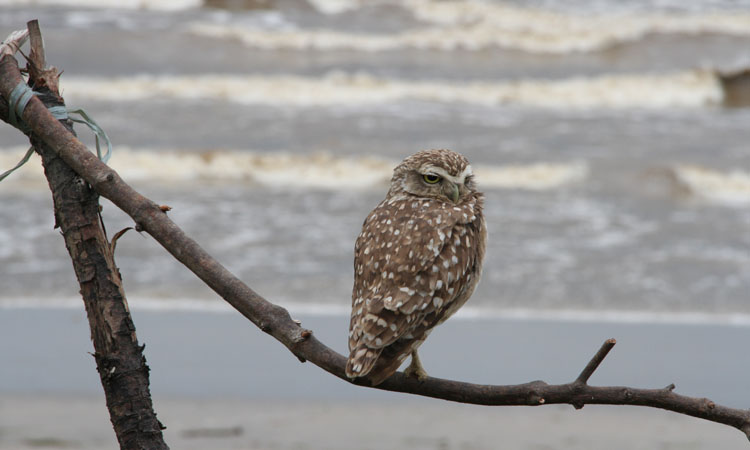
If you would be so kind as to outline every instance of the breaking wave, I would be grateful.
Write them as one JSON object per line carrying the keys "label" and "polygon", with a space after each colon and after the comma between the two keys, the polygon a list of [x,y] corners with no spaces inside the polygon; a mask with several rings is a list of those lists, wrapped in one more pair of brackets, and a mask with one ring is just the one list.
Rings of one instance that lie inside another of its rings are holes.
{"label": "breaking wave", "polygon": [[740,206],[750,204],[750,173],[737,169],[725,172],[692,165],[683,165],[676,168],[675,174],[679,181],[695,196],[715,203]]}
{"label": "breaking wave", "polygon": [[[223,15],[202,14],[201,18],[187,25],[188,32],[207,37],[236,39],[251,47],[276,50],[286,49],[344,50],[377,52],[413,48],[445,51],[462,50],[472,51],[498,47],[533,52],[559,54],[600,50],[624,43],[636,41],[653,34],[720,34],[750,37],[750,13],[745,2],[735,3],[734,10],[714,8],[713,2],[683,2],[697,5],[680,7],[680,2],[665,6],[658,4],[649,8],[623,6],[626,2],[573,2],[577,5],[584,5],[580,11],[514,5],[498,1],[416,0],[309,0],[275,10],[269,1],[259,14],[271,13],[284,18],[271,29],[249,27],[246,17],[257,12],[247,12],[236,20],[227,20]],[[361,33],[336,30],[334,24],[331,28],[303,29],[286,17],[286,8],[297,9],[296,14],[309,15],[308,2],[321,14],[330,15],[349,13],[372,15],[373,8],[382,8],[382,14],[392,14],[400,9],[401,15],[413,17],[416,27],[405,28],[395,33]],[[243,2],[211,2],[207,0],[3,0],[3,6],[28,8],[58,6],[77,8],[171,11],[181,11],[203,8],[224,4],[230,8],[242,8]],[[247,2],[247,10],[252,9],[253,3]]]}
{"label": "breaking wave", "polygon": [[56,6],[78,7],[107,9],[111,8],[128,9],[136,10],[137,9],[169,11],[176,11],[202,7],[204,0],[3,0],[4,6],[20,6],[33,7]]}
{"label": "breaking wave", "polygon": [[[276,153],[235,150],[212,150],[199,152],[157,149],[134,149],[117,145],[110,164],[126,181],[169,182],[189,182],[200,180],[211,182],[249,182],[271,187],[327,189],[332,190],[381,188],[386,186],[398,161],[370,156],[336,156],[324,151],[308,154]],[[485,189],[516,189],[536,191],[550,190],[585,181],[590,175],[590,168],[584,161],[562,163],[542,162],[512,165],[475,164],[474,169],[479,185]],[[710,203],[728,206],[744,206],[750,204],[750,173],[739,169],[724,171],[683,164],[666,169],[683,190],[692,196]],[[0,184],[0,189],[33,188],[47,187],[38,159],[35,154],[30,161],[11,175]],[[0,172],[13,167],[27,151],[25,147],[0,149]]]}
{"label": "breaking wave", "polygon": [[[529,52],[558,53],[594,51],[641,39],[650,34],[704,34],[708,33],[750,36],[750,14],[747,10],[729,11],[657,12],[571,13],[485,1],[460,1],[407,0],[391,3],[404,9],[426,26],[388,34],[371,34],[340,32],[321,29],[288,28],[281,30],[266,30],[206,22],[194,22],[188,28],[190,32],[204,36],[236,39],[251,47],[267,49],[287,49],[344,50],[377,52],[411,48],[447,51],[458,50],[480,50],[494,47],[515,49]],[[316,0],[313,3],[321,13],[334,14],[363,8],[372,2]]]}
{"label": "breaking wave", "polygon": [[[201,180],[216,182],[244,181],[269,186],[291,188],[344,189],[365,189],[386,186],[398,161],[365,156],[341,157],[322,152],[304,155],[298,154],[219,150],[202,152],[186,152],[163,150],[136,150],[124,147],[116,147],[114,155],[109,164],[127,181],[186,182]],[[486,189],[513,189],[542,190],[553,189],[585,179],[589,170],[584,163],[544,163],[502,166],[476,165],[475,170],[479,184]],[[15,184],[45,186],[45,181],[38,164],[32,161],[4,181],[3,187]],[[13,167],[25,151],[24,147],[0,151],[0,167],[5,168]]]}
{"label": "breaking wave", "polygon": [[713,70],[693,70],[665,74],[631,74],[579,77],[557,80],[529,79],[514,81],[486,81],[456,82],[437,80],[415,81],[379,77],[365,73],[331,72],[321,77],[304,77],[288,75],[248,76],[215,75],[173,76],[143,75],[128,77],[102,78],[64,77],[61,82],[63,93],[68,100],[80,98],[111,101],[130,101],[150,99],[157,96],[189,100],[215,100],[249,104],[267,104],[303,107],[355,104],[373,104],[403,100],[415,100],[448,103],[457,102],[487,106],[514,105],[550,108],[649,108],[694,107],[721,104],[725,98],[720,78]]}

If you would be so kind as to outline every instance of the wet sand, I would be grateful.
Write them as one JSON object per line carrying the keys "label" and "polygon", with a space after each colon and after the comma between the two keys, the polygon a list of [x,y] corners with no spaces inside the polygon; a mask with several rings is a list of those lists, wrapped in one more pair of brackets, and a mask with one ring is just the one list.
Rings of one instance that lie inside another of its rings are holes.
{"label": "wet sand", "polygon": [[[637,408],[587,406],[583,410],[557,405],[540,408],[490,408],[428,400],[405,399],[388,402],[378,401],[279,401],[217,398],[205,399],[155,397],[158,418],[166,425],[165,440],[173,449],[298,449],[355,450],[408,449],[412,450],[485,449],[660,449],[747,449],[747,439],[738,431],[716,424],[657,410]],[[64,448],[118,449],[101,395],[16,395],[4,396],[0,404],[3,419],[0,434],[0,449]]]}
{"label": "wet sand", "polygon": [[[134,309],[134,319],[152,371],[152,390],[159,419],[168,427],[166,437],[172,448],[343,449],[406,448],[410,449],[577,448],[724,448],[747,448],[745,436],[731,428],[659,410],[645,408],[588,406],[579,412],[568,406],[496,408],[464,405],[355,387],[328,375],[311,364],[301,364],[280,345],[236,314],[196,312],[154,312]],[[542,379],[553,384],[573,379],[606,337],[616,337],[619,342],[590,383],[641,387],[662,387],[674,381],[680,394],[704,396],[731,407],[750,406],[750,391],[745,382],[750,364],[743,355],[742,344],[750,339],[750,327],[597,323],[520,320],[451,320],[435,331],[423,348],[422,358],[428,372],[436,376],[486,383],[507,384]],[[92,356],[84,312],[70,309],[4,309],[0,314],[0,359],[4,362],[0,371],[0,448],[116,448]],[[347,320],[344,316],[298,317],[325,342],[342,352]]]}

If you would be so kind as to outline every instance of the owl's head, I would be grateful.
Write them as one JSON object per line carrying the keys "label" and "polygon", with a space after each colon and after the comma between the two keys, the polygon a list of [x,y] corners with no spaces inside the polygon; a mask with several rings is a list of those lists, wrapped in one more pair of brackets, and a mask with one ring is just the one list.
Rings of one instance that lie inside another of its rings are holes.
{"label": "owl's head", "polygon": [[404,159],[394,170],[389,193],[389,197],[396,197],[410,194],[414,196],[432,198],[451,202],[455,204],[460,203],[465,197],[477,191],[471,166],[464,156],[450,150],[441,149],[420,151]]}

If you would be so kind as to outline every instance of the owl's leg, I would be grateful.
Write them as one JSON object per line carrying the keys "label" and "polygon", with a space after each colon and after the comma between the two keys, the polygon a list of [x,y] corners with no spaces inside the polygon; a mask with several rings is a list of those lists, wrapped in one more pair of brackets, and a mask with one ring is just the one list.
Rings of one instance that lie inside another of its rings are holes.
{"label": "owl's leg", "polygon": [[428,376],[422,365],[417,353],[416,348],[411,354],[411,363],[404,372],[407,376],[414,377],[421,381],[427,378]]}

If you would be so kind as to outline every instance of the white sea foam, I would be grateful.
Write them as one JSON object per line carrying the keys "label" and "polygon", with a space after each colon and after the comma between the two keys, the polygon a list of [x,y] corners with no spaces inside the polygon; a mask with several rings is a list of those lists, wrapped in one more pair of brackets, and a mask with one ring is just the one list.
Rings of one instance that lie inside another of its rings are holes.
{"label": "white sea foam", "polygon": [[149,99],[157,96],[189,100],[207,99],[248,104],[268,104],[304,107],[355,104],[374,104],[409,99],[448,103],[457,102],[482,105],[521,105],[549,108],[647,108],[696,107],[721,103],[724,95],[719,78],[712,70],[692,70],[674,73],[654,74],[606,75],[594,77],[578,77],[559,80],[529,79],[517,81],[486,82],[482,81],[458,82],[435,80],[413,81],[378,77],[364,73],[332,72],[320,77],[305,77],[285,75],[263,76],[200,75],[196,76],[166,76],[144,75],[128,77],[100,78],[64,77],[60,84],[67,100],[90,99],[113,101],[132,101]]}
{"label": "white sea foam", "polygon": [[676,168],[675,173],[678,179],[687,186],[690,192],[699,197],[717,203],[740,206],[750,204],[750,172],[735,170],[724,172],[692,165],[683,165]]}
{"label": "white sea foam", "polygon": [[[318,152],[304,155],[287,153],[265,153],[234,150],[219,150],[200,152],[186,152],[163,150],[132,149],[120,146],[115,148],[115,153],[109,164],[127,181],[186,182],[201,180],[214,182],[245,181],[270,186],[289,188],[342,189],[365,189],[386,186],[398,161],[366,156],[337,157],[326,152]],[[476,165],[477,179],[483,188],[540,190],[551,189],[582,180],[587,176],[587,166],[581,162],[569,163],[543,163],[504,166]],[[25,166],[5,180],[0,187],[29,186],[46,187],[46,182],[37,163],[30,162]],[[9,168],[16,164],[26,150],[21,147],[0,151],[0,167]]]}
{"label": "white sea foam", "polygon": [[[192,33],[222,38],[236,38],[249,46],[272,49],[307,49],[328,50],[347,49],[357,51],[383,51],[410,48],[444,50],[449,51],[458,49],[477,50],[495,47],[511,48],[532,52],[561,53],[598,50],[625,42],[638,40],[649,34],[662,33],[679,33],[686,34],[713,33],[750,36],[750,12],[738,5],[737,11],[711,11],[710,4],[695,11],[672,12],[664,10],[655,12],[630,12],[625,8],[616,8],[616,12],[575,13],[520,6],[495,1],[415,0],[308,0],[318,11],[325,14],[335,14],[385,4],[403,9],[424,24],[424,28],[410,29],[398,33],[380,34],[368,34],[341,32],[330,30],[305,30],[299,29],[269,30],[255,29],[203,21],[193,23],[188,28]],[[3,0],[3,6],[28,7],[58,6],[105,9],[129,9],[177,11],[203,7],[203,0]]]}
{"label": "white sea foam", "polygon": [[[307,0],[315,9],[324,14],[338,14],[343,12],[358,9],[368,2],[367,1],[359,0]],[[368,0],[372,3],[376,3],[372,0]]]}
{"label": "white sea foam", "polygon": [[5,6],[31,7],[52,6],[83,7],[88,8],[111,9],[134,9],[155,10],[172,11],[183,10],[201,7],[203,4],[203,0],[2,0]]}
{"label": "white sea foam", "polygon": [[[540,309],[502,309],[471,306],[465,307],[458,311],[452,320],[505,320],[571,322],[649,324],[702,325],[716,325],[750,327],[750,313],[720,313],[696,311],[673,312],[669,311],[628,310]],[[131,309],[138,311],[168,312],[172,311],[235,314],[235,310],[221,299],[177,299],[141,297],[136,295],[130,297],[128,301]],[[76,297],[62,298],[0,298],[0,309],[83,309],[82,299]],[[278,304],[284,307],[294,316],[324,316],[345,317],[350,314],[350,306],[345,304],[282,302]]]}
{"label": "white sea foam", "polygon": [[[214,24],[207,22],[195,22],[188,27],[191,32],[205,36],[237,39],[251,47],[270,49],[297,49],[373,51],[385,51],[409,48],[450,51],[459,49],[477,50],[495,47],[511,48],[531,52],[560,53],[598,50],[625,42],[638,40],[649,34],[660,33],[680,33],[684,34],[717,33],[745,36],[750,35],[750,14],[747,10],[715,12],[705,11],[676,13],[658,12],[651,13],[575,14],[511,5],[500,2],[476,1],[406,0],[392,3],[404,8],[425,24],[425,28],[411,29],[391,34],[365,34],[316,29],[265,30]],[[313,2],[322,13],[333,14],[359,8],[369,2],[346,0],[317,0]]]}
{"label": "white sea foam", "polygon": [[573,163],[541,163],[525,165],[513,165],[498,167],[477,166],[475,171],[478,182],[482,188],[494,188],[540,190],[554,189],[572,183],[583,181],[588,175],[588,165],[581,162]]}
{"label": "white sea foam", "polygon": [[199,153],[192,153],[173,151],[140,151],[128,149],[118,149],[116,156],[109,163],[125,180],[142,180],[191,181],[199,179],[215,181],[244,180],[266,185],[299,188],[339,189],[364,188],[384,184],[388,181],[393,166],[391,162],[373,157],[337,157],[325,152],[303,155],[284,153],[265,153],[234,151],[211,151]]}
{"label": "white sea foam", "polygon": [[[192,182],[199,180],[210,182],[245,182],[289,189],[303,189],[307,188],[332,190],[381,188],[386,186],[398,161],[370,156],[336,156],[324,151],[307,154],[296,154],[285,152],[268,153],[245,150],[211,150],[196,152],[162,149],[135,149],[117,145],[110,165],[127,181],[145,181],[157,183]],[[484,189],[554,190],[574,183],[584,182],[589,176],[590,168],[584,161],[574,161],[563,163],[542,162],[510,165],[474,164],[479,185]],[[669,170],[692,195],[714,204],[729,206],[744,206],[750,204],[750,173],[741,170],[719,171],[693,165],[679,165]],[[29,162],[0,183],[0,190],[39,189],[47,186],[38,158],[35,154]],[[12,168],[21,158],[28,148],[19,147],[0,149],[0,172]]]}

